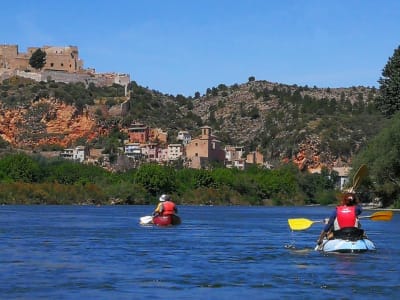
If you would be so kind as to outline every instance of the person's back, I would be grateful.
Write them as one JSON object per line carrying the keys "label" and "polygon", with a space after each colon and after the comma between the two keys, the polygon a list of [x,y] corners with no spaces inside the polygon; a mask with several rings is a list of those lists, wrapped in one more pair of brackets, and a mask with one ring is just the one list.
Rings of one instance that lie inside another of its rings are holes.
{"label": "person's back", "polygon": [[345,205],[341,205],[336,208],[336,216],[333,226],[334,224],[333,228],[335,231],[343,228],[350,227],[358,227],[358,219],[357,217],[356,206],[352,205],[350,206]]}
{"label": "person's back", "polygon": [[[360,225],[358,221],[358,215],[360,215],[363,209],[358,204],[355,194],[351,193],[346,193],[343,197],[339,206],[337,206],[335,210],[330,217],[328,222],[325,226],[320,235],[316,243],[321,245],[323,238],[327,236],[329,232],[333,232],[341,230],[343,228],[347,228],[351,227],[358,228]],[[331,234],[328,235],[331,236]]]}
{"label": "person's back", "polygon": [[160,196],[159,200],[160,202],[154,212],[154,214],[163,215],[161,216],[172,215],[176,213],[177,213],[177,208],[175,204],[169,195],[164,194]]}
{"label": "person's back", "polygon": [[176,213],[177,211],[175,203],[169,200],[164,202],[163,205],[162,215],[171,215]]}

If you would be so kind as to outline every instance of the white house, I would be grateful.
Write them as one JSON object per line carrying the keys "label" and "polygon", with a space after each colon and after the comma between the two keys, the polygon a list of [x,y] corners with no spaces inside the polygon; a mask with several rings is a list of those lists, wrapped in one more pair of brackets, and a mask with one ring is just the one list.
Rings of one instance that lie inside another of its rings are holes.
{"label": "white house", "polygon": [[130,158],[136,159],[140,159],[142,156],[142,150],[139,143],[128,143],[124,145],[124,154]]}
{"label": "white house", "polygon": [[178,134],[177,139],[178,141],[182,141],[182,144],[185,145],[189,144],[191,140],[191,136],[188,131],[179,131]]}
{"label": "white house", "polygon": [[352,168],[346,167],[335,167],[334,166],[333,171],[336,171],[338,173],[339,179],[337,184],[340,190],[344,190],[342,189],[345,187],[349,180],[349,178],[348,176],[351,169]]}
{"label": "white house", "polygon": [[86,159],[87,154],[88,154],[86,149],[85,146],[78,146],[74,148],[69,148],[65,149],[60,153],[60,157],[71,160],[82,162]]}
{"label": "white house", "polygon": [[180,144],[169,144],[168,147],[168,160],[176,160],[183,156],[183,146]]}

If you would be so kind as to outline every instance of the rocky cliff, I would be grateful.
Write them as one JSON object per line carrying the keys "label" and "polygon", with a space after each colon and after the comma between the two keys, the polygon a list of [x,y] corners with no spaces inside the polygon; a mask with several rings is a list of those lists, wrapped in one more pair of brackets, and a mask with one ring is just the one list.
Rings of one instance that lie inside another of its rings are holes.
{"label": "rocky cliff", "polygon": [[34,148],[43,145],[57,145],[62,147],[66,147],[72,144],[80,138],[84,138],[90,141],[101,133],[96,121],[92,114],[87,109],[78,113],[76,106],[68,105],[55,99],[40,99],[39,101],[31,102],[31,104],[10,109],[0,108],[0,136],[14,147],[23,148]]}

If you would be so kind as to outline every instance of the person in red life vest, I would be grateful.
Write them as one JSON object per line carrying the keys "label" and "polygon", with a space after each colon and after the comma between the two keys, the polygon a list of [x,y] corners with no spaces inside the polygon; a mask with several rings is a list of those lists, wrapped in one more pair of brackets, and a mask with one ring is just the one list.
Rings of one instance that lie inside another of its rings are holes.
{"label": "person in red life vest", "polygon": [[175,204],[169,195],[164,194],[160,196],[159,201],[160,201],[153,213],[153,216],[160,215],[164,216],[168,215],[172,215],[177,214],[178,210]]}
{"label": "person in red life vest", "polygon": [[358,217],[362,212],[362,207],[358,203],[355,193],[346,193],[343,197],[341,202],[332,213],[327,223],[321,233],[317,241],[317,244],[320,245],[325,237],[329,236],[328,234],[333,231],[337,231],[341,229],[346,228],[352,227],[359,228],[360,226]]}

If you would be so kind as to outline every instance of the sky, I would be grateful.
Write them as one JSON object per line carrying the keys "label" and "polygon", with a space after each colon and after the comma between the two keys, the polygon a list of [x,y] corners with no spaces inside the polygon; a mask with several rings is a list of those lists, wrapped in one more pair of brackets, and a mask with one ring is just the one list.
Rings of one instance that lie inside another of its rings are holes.
{"label": "sky", "polygon": [[249,77],[254,76],[256,80],[263,80],[285,84],[324,88],[362,86],[379,87],[378,81],[382,74],[382,70],[400,44],[400,0],[337,0],[333,1],[315,0],[118,0],[111,1],[95,0],[37,0],[20,0],[16,1],[1,1],[0,44],[18,45],[19,52],[27,52],[27,47],[54,46],[77,46],[85,68],[94,68],[98,73],[107,72],[126,73],[140,85],[166,94],[192,96],[197,92],[204,94],[207,89],[223,84],[228,86],[247,82]]}

